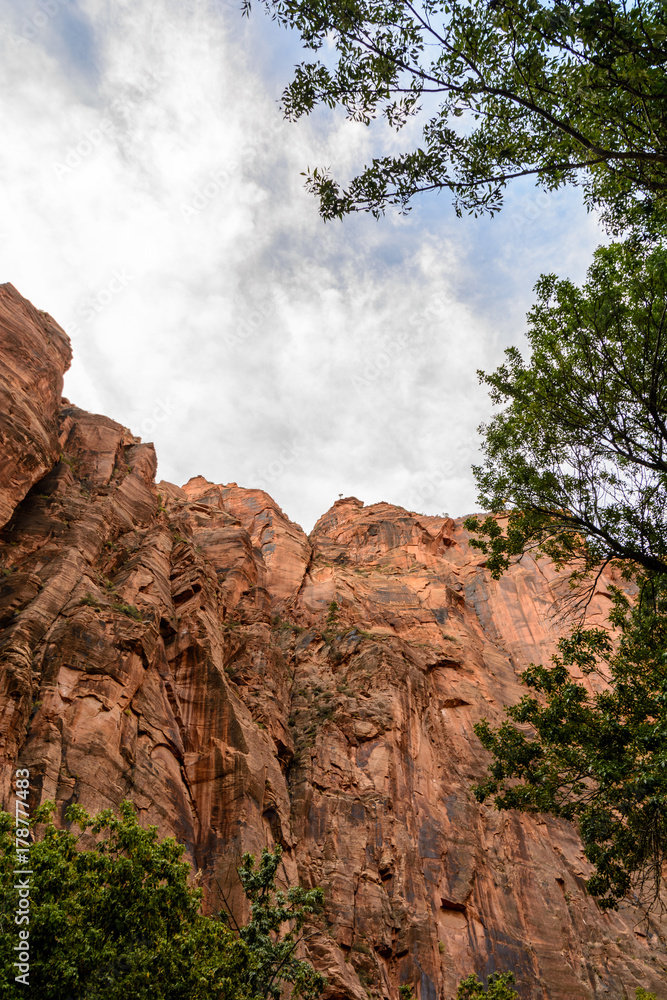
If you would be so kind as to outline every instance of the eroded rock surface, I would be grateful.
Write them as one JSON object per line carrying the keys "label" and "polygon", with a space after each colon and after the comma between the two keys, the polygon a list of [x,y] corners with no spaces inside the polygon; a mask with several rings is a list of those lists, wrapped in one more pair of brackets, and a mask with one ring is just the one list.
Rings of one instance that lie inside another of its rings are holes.
{"label": "eroded rock surface", "polygon": [[53,465],[59,453],[58,420],[64,373],[70,365],[71,351],[68,337],[49,315],[36,309],[10,284],[2,284],[0,291],[0,528],[9,519],[16,505],[28,491]]}
{"label": "eroded rock surface", "polygon": [[[458,520],[423,516],[383,503],[367,507],[353,497],[334,504],[307,538],[265,492],[195,479],[181,487],[155,480],[155,452],[118,423],[64,404],[54,418],[53,397],[69,354],[65,335],[4,285],[0,305],[9,301],[10,357],[26,323],[34,375],[29,405],[19,376],[8,384],[24,429],[2,439],[15,470],[4,495],[10,514],[0,537],[0,701],[3,805],[10,805],[13,766],[30,767],[35,801],[55,798],[62,810],[74,800],[95,811],[131,798],[145,821],[182,840],[209,891],[208,906],[239,901],[233,871],[241,852],[280,842],[284,850],[284,880],[325,887],[325,916],[310,943],[310,958],[327,974],[333,998],[396,997],[399,983],[412,982],[422,1000],[450,999],[463,975],[513,969],[524,997],[568,1000],[633,997],[637,985],[662,993],[667,976],[667,927],[656,917],[647,926],[629,906],[604,917],[583,890],[587,869],[572,825],[499,812],[475,802],[470,786],[485,772],[486,758],[471,728],[484,715],[495,721],[523,693],[517,676],[531,660],[545,660],[554,650],[559,627],[553,613],[563,583],[548,563],[527,560],[494,583]],[[609,604],[608,579],[602,578],[590,614],[602,618]]]}

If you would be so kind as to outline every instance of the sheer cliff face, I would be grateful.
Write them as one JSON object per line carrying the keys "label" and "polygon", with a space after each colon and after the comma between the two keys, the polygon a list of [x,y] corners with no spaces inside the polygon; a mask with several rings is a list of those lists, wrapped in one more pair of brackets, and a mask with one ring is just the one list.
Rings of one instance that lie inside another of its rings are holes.
{"label": "sheer cliff face", "polygon": [[[383,503],[367,507],[354,498],[339,501],[320,519],[309,539],[264,492],[194,479],[183,487],[155,482],[155,451],[117,423],[59,401],[70,346],[63,331],[6,285],[0,288],[1,413],[0,534],[0,701],[3,805],[10,804],[12,766],[30,767],[36,800],[78,801],[93,811],[131,798],[145,821],[182,840],[209,891],[209,905],[239,898],[232,871],[241,852],[280,842],[285,852],[283,878],[325,888],[327,912],[309,943],[309,958],[326,973],[334,998],[394,997],[401,982],[414,983],[422,1000],[451,997],[463,975],[513,969],[525,997],[577,1000],[633,996],[637,985],[660,992],[667,977],[667,925],[657,919],[644,924],[630,907],[604,917],[582,889],[587,870],[574,829],[567,823],[497,813],[475,802],[470,786],[484,774],[486,760],[471,727],[483,715],[494,720],[523,693],[517,675],[531,661],[550,657],[558,636],[553,611],[563,585],[549,563],[526,560],[496,584],[469,543],[460,521],[423,516]],[[609,602],[604,578],[590,610],[603,617]]]}

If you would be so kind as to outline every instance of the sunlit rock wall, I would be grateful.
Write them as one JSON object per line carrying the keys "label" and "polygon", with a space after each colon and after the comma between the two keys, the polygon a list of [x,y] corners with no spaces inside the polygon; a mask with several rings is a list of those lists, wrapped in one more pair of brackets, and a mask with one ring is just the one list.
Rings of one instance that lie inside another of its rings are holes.
{"label": "sunlit rock wall", "polygon": [[[115,421],[58,402],[70,348],[63,331],[6,285],[0,288],[0,352],[2,380],[0,509],[6,522],[0,537],[0,701],[3,804],[10,805],[13,767],[30,767],[35,801],[78,802],[93,811],[131,799],[145,822],[181,839],[208,892],[207,906],[241,905],[233,870],[242,852],[279,842],[284,850],[283,881],[325,888],[325,914],[309,943],[309,957],[329,978],[329,995],[338,998],[396,997],[399,984],[411,982],[422,1000],[450,999],[463,975],[514,970],[522,997],[579,1000],[632,997],[639,984],[663,996],[667,973],[666,923],[657,918],[643,924],[631,906],[604,917],[583,890],[588,871],[575,830],[567,823],[497,812],[476,803],[470,787],[485,772],[486,758],[471,728],[479,718],[501,719],[503,706],[522,697],[518,676],[531,660],[544,661],[554,652],[560,626],[556,613],[564,584],[548,562],[528,559],[494,583],[458,520],[424,516],[382,503],[367,507],[354,498],[339,501],[319,520],[309,539],[263,491],[193,479],[183,487],[155,482],[155,451]],[[589,610],[592,620],[603,620],[610,601],[604,576]]]}

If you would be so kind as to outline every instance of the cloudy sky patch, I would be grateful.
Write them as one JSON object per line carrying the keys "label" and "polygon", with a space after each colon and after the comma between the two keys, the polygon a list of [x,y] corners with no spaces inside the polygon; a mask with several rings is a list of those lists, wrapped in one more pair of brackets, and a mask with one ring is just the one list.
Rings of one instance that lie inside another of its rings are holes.
{"label": "cloudy sky patch", "polygon": [[30,4],[11,0],[0,37],[3,143],[0,152],[0,276],[57,319],[72,337],[75,359],[64,390],[80,406],[107,414],[156,444],[160,476],[180,484],[196,473],[215,481],[263,487],[307,530],[342,492],[371,503],[382,499],[428,512],[468,513],[477,503],[469,465],[478,458],[476,425],[490,413],[487,395],[477,382],[476,369],[496,367],[509,343],[523,344],[524,317],[539,272],[553,270],[580,280],[601,235],[574,190],[545,196],[526,183],[510,189],[506,209],[495,219],[456,219],[447,193],[422,199],[408,216],[392,215],[378,222],[364,215],[324,225],[299,173],[309,166],[330,166],[342,177],[350,176],[379,151],[409,147],[410,137],[396,136],[379,122],[369,130],[327,111],[294,125],[282,121],[277,103],[291,65],[301,58],[297,43],[258,10],[243,20],[235,3],[158,0],[43,0]]}

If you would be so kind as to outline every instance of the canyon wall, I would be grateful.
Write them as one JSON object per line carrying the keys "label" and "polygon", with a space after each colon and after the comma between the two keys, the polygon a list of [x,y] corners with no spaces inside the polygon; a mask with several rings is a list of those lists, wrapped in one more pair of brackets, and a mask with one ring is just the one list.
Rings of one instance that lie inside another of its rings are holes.
{"label": "canyon wall", "polygon": [[[142,819],[183,842],[214,907],[223,899],[240,906],[234,870],[242,852],[278,842],[284,849],[283,881],[325,888],[325,913],[308,945],[308,957],[329,977],[328,995],[339,1000],[396,999],[398,985],[411,982],[421,1000],[451,1000],[463,975],[514,970],[523,999],[578,1000],[632,998],[637,985],[663,993],[667,974],[667,921],[656,916],[646,923],[630,905],[604,916],[583,889],[588,871],[574,827],[564,821],[499,812],[476,802],[470,787],[485,774],[487,759],[471,728],[483,716],[495,721],[524,693],[517,677],[530,661],[545,661],[554,651],[559,629],[555,612],[565,584],[548,562],[526,559],[495,583],[459,520],[413,513],[383,502],[368,507],[353,497],[336,502],[307,537],[265,492],[193,479],[182,487],[155,481],[155,450],[118,423],[59,401],[70,345],[61,328],[7,285],[0,287],[0,447],[3,453],[0,480],[0,745],[3,806],[10,805],[13,767],[30,767],[34,800],[55,799],[61,810],[74,801],[93,811],[131,799]],[[589,617],[602,621],[609,606],[608,578],[600,579]]]}

